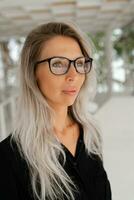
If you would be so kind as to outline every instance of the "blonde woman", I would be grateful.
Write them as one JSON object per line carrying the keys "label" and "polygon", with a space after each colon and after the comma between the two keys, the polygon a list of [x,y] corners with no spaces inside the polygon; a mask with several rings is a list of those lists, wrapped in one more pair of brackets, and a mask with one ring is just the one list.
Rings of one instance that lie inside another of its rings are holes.
{"label": "blonde woman", "polygon": [[90,102],[94,98],[96,90],[96,80],[94,63],[92,57],[92,46],[91,44],[77,26],[70,23],[56,22],[49,22],[38,27],[29,33],[24,44],[21,55],[20,80],[20,90],[17,107],[16,118],[16,123],[13,132],[4,140],[0,143],[0,200],[7,200],[61,200],[111,200],[111,190],[109,181],[103,165],[101,137],[95,121],[89,112]]}

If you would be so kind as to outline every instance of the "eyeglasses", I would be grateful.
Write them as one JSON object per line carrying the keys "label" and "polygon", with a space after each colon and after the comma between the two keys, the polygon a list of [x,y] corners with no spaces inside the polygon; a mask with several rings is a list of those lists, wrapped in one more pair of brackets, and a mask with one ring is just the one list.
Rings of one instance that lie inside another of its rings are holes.
{"label": "eyeglasses", "polygon": [[71,65],[71,63],[73,63],[76,71],[81,74],[85,74],[90,72],[92,67],[92,63],[93,59],[89,57],[87,58],[83,57],[79,57],[74,60],[71,60],[65,57],[50,57],[52,58],[43,59],[45,60],[37,61],[35,64],[35,66],[39,64],[44,62],[48,62],[49,64],[49,68],[52,73],[56,75],[62,75],[67,73]]}

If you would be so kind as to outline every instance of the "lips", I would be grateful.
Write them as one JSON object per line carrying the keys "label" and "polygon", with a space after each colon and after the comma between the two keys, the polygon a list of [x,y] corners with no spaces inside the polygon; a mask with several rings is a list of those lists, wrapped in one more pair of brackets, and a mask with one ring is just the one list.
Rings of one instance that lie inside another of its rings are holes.
{"label": "lips", "polygon": [[68,95],[72,95],[70,96],[75,95],[76,95],[77,91],[76,89],[66,89],[68,90],[63,90],[63,93]]}
{"label": "lips", "polygon": [[76,92],[76,90],[63,90],[63,92]]}
{"label": "lips", "polygon": [[63,92],[76,92],[78,90],[75,88],[70,88],[63,90]]}

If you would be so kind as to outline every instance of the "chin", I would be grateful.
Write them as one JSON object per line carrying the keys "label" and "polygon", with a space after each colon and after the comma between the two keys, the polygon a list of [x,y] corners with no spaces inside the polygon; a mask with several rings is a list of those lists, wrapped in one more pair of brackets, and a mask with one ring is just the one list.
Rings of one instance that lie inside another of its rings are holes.
{"label": "chin", "polygon": [[70,106],[74,104],[75,100],[73,101],[71,101],[66,104],[68,106]]}

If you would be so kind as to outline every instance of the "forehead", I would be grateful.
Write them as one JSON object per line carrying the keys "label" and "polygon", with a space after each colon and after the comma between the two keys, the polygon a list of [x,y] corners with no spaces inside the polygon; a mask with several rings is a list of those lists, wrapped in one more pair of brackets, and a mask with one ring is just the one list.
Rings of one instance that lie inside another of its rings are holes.
{"label": "forehead", "polygon": [[41,51],[40,58],[42,59],[54,56],[62,56],[66,57],[75,58],[79,56],[81,56],[83,55],[80,47],[78,42],[73,38],[65,36],[56,36],[50,39],[42,45],[42,49]]}

